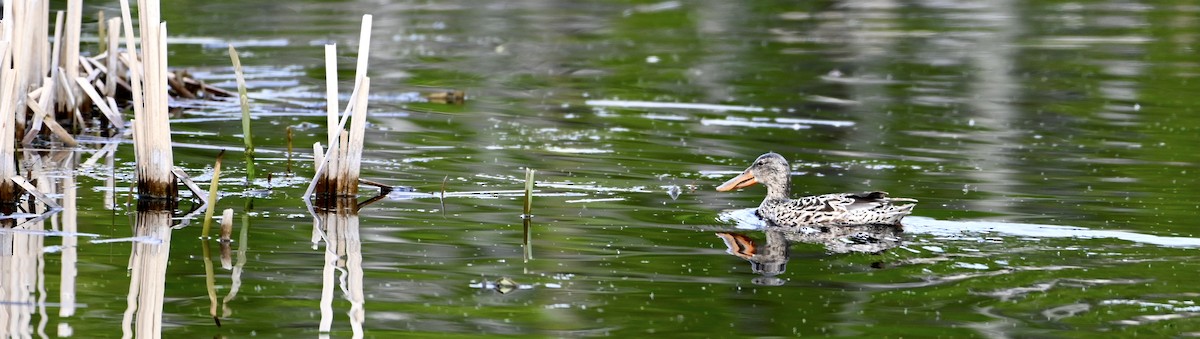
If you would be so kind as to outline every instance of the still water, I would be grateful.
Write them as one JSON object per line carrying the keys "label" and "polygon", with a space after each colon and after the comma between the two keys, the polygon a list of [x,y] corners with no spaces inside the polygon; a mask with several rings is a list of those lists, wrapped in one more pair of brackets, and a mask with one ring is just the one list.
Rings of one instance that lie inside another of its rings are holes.
{"label": "still water", "polygon": [[[134,161],[131,145],[96,139],[75,152],[51,152],[25,158],[65,211],[3,231],[1,315],[5,336],[94,338],[153,334],[178,337],[315,336],[327,327],[331,337],[462,336],[493,334],[537,336],[745,336],[962,337],[1200,336],[1198,203],[1194,200],[1200,133],[1196,49],[1200,33],[1200,8],[1187,1],[751,1],[228,1],[164,1],[171,40],[171,64],[219,87],[235,88],[226,45],[237,46],[248,74],[258,160],[259,178],[246,193],[238,107],[232,102],[178,101],[174,133],[177,165],[207,184],[217,151],[228,148],[217,210],[234,209],[232,242],[228,248],[200,239],[200,217],[137,215],[127,199]],[[362,178],[405,187],[354,214],[310,213],[301,198],[313,171],[311,144],[325,140],[323,44],[338,43],[343,79],[351,79],[361,14],[375,16],[370,69],[373,84]],[[794,194],[881,190],[921,201],[902,231],[889,228],[778,231],[763,228],[751,212],[765,192],[760,185],[732,193],[712,190],[768,150],[792,160]],[[522,192],[526,167],[537,170],[531,225],[532,261],[523,259]],[[86,22],[120,13],[116,2],[90,1]],[[462,105],[431,102],[426,94],[460,90],[468,96]],[[294,152],[288,153],[287,128],[294,132]],[[214,292],[207,289],[207,270],[213,271]]]}

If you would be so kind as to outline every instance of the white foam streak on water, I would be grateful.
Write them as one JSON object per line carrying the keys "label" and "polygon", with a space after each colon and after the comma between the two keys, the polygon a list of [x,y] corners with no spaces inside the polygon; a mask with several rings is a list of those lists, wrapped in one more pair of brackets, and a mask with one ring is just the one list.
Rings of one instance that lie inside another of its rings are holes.
{"label": "white foam streak on water", "polygon": [[627,199],[623,198],[596,198],[594,199],[583,199],[567,200],[563,202],[568,203],[580,203],[601,202],[608,202],[623,201]]}
{"label": "white foam streak on water", "polygon": [[981,221],[960,221],[938,220],[926,217],[906,217],[903,222],[906,233],[917,234],[926,234],[947,237],[961,237],[973,234],[994,233],[998,235],[1023,237],[1044,238],[1079,238],[1083,239],[1110,238],[1169,247],[1200,247],[1200,238],[1180,237],[1170,237],[1115,230],[1094,230],[1082,227],[1036,224]]}
{"label": "white foam streak on water", "polygon": [[[927,217],[910,216],[903,219],[904,230],[906,234],[918,234],[931,235],[948,240],[982,240],[984,235],[1006,236],[1030,238],[1069,238],[1088,239],[1109,238],[1168,247],[1182,247],[1187,248],[1200,247],[1200,238],[1162,236],[1115,230],[1095,230],[1081,227],[1037,224],[982,221],[939,220]],[[753,208],[735,210],[728,210],[719,214],[718,221],[735,224],[738,229],[761,229],[767,225],[755,215]]]}
{"label": "white foam streak on water", "polygon": [[722,126],[751,127],[759,127],[782,128],[797,130],[804,129],[810,129],[812,126],[795,123],[789,123],[767,122],[741,120],[723,119],[725,120],[713,119],[703,119],[700,124],[707,126],[711,125]]}
{"label": "white foam streak on water", "polygon": [[718,111],[763,112],[764,108],[760,107],[695,103],[679,103],[663,102],[641,101],[607,100],[586,100],[585,104],[591,106],[613,107],[636,108],[663,108],[688,109]]}
{"label": "white foam streak on water", "polygon": [[641,117],[652,120],[677,121],[686,121],[692,119],[688,117],[681,115],[654,114],[645,114]]}
{"label": "white foam streak on water", "polygon": [[580,154],[595,154],[612,153],[612,150],[594,149],[583,148],[579,148],[559,147],[551,146],[546,148],[547,151],[559,153]]}
{"label": "white foam streak on water", "polygon": [[796,118],[787,118],[781,117],[775,119],[776,122],[784,124],[796,124],[819,125],[824,125],[836,127],[845,127],[854,126],[855,122],[851,121],[833,120],[804,119]]}

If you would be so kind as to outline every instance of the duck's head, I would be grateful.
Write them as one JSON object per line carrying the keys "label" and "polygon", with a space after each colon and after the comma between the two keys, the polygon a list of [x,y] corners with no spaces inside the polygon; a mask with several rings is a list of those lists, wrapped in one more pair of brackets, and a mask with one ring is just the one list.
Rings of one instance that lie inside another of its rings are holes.
{"label": "duck's head", "polygon": [[741,174],[727,181],[716,188],[719,191],[727,191],[747,187],[761,182],[768,189],[768,198],[775,197],[787,198],[790,186],[790,168],[786,160],[780,155],[772,152],[764,154],[757,158],[752,165]]}

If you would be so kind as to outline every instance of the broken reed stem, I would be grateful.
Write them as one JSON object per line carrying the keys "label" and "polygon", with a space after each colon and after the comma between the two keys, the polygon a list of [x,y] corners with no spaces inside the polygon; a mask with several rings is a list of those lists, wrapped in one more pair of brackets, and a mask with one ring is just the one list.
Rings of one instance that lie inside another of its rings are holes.
{"label": "broken reed stem", "polygon": [[228,50],[235,72],[242,114],[242,124],[244,144],[244,152],[246,160],[247,189],[254,184],[253,182],[256,176],[254,162],[254,148],[250,120],[251,119],[246,86],[244,75],[240,59],[236,50],[232,45],[229,45]]}
{"label": "broken reed stem", "polygon": [[[372,15],[364,15],[361,28],[357,61],[355,86],[341,120],[334,126],[329,127],[329,146],[324,156],[314,156],[318,161],[316,173],[304,196],[311,197],[314,193],[321,195],[352,196],[356,195],[364,129],[369,80],[366,75],[369,56]],[[332,103],[329,107],[328,123],[335,121],[337,111],[336,68],[336,49],[326,46],[327,100]],[[340,131],[352,117],[362,123],[350,125],[350,139]],[[345,145],[351,140],[357,140],[357,145]],[[319,143],[313,149],[320,150]]]}
{"label": "broken reed stem", "polygon": [[536,171],[532,169],[526,168],[525,183],[525,202],[524,200],[523,218],[532,218],[531,210],[532,206],[532,201],[533,197],[532,194],[534,183],[534,175]]}
{"label": "broken reed stem", "polygon": [[338,95],[338,84],[336,44],[327,44],[325,48],[327,98],[327,126],[328,140],[327,145],[335,145],[337,137],[341,129],[338,123],[339,108]]}
{"label": "broken reed stem", "polygon": [[[130,83],[133,84],[135,104],[134,143],[138,169],[138,191],[140,197],[159,199],[176,199],[178,192],[171,171],[173,167],[167,96],[168,89],[167,72],[166,24],[160,20],[160,10],[158,1],[139,1],[139,17],[143,62],[139,63],[132,35],[132,26],[128,0],[122,0],[121,4],[124,24],[127,31],[127,49],[130,56],[131,76]],[[139,97],[139,90],[144,90],[144,96]]]}
{"label": "broken reed stem", "polygon": [[533,215],[531,213],[535,170],[526,167],[525,178],[525,198],[522,218],[523,220],[523,243],[524,255],[523,257],[526,262],[532,259],[531,236],[531,224]]}
{"label": "broken reed stem", "polygon": [[[4,59],[0,65],[0,87],[0,204],[15,204],[20,198],[20,191],[14,182],[6,179],[17,176],[17,166],[15,152],[16,117],[18,105],[17,88],[16,84],[19,72],[15,69],[7,66],[10,59],[10,44],[6,41],[0,41],[0,59]],[[4,20],[5,30],[11,29],[11,20]],[[12,8],[5,7],[5,18],[9,18]]]}
{"label": "broken reed stem", "polygon": [[223,211],[218,241],[220,250],[221,267],[227,270],[232,269],[231,250],[231,238],[233,223],[233,209],[228,208]]}
{"label": "broken reed stem", "polygon": [[233,209],[227,207],[223,212],[219,234],[219,240],[223,242],[227,242],[231,241],[231,237],[233,224]]}
{"label": "broken reed stem", "polygon": [[[108,97],[115,97],[119,75],[123,73],[119,68],[119,44],[122,20],[120,17],[109,19],[107,27],[110,27],[107,40],[107,54],[105,60],[107,69],[104,89],[105,93]],[[122,123],[110,122],[120,129],[124,127]],[[101,103],[97,102],[96,106],[105,106]],[[88,86],[82,86],[86,89]]]}
{"label": "broken reed stem", "polygon": [[[62,47],[62,63],[54,66],[63,68],[65,72],[64,76],[68,79],[74,79],[80,76],[79,70],[80,60],[80,41],[82,18],[82,0],[69,0],[67,5],[65,41]],[[71,98],[78,97],[78,89],[68,81],[67,87],[61,89],[66,95],[59,100],[58,111],[63,112],[73,111],[77,105]]]}
{"label": "broken reed stem", "polygon": [[214,165],[213,174],[209,188],[208,201],[206,208],[204,221],[202,229],[202,238],[208,238],[211,225],[212,217],[214,213],[218,194],[217,195],[221,168],[221,162],[225,151],[223,149],[217,156]]}
{"label": "broken reed stem", "polygon": [[356,196],[358,192],[363,146],[365,139],[365,128],[368,105],[368,101],[371,79],[368,77],[364,77],[361,83],[362,90],[356,101],[350,125],[348,143],[346,147],[345,161],[343,161],[344,171],[341,176],[344,180],[341,195],[344,196]]}
{"label": "broken reed stem", "polygon": [[103,54],[108,50],[108,38],[107,34],[108,30],[107,23],[104,10],[99,10],[101,11],[97,11],[97,32],[98,42],[97,47],[98,49],[97,54]]}

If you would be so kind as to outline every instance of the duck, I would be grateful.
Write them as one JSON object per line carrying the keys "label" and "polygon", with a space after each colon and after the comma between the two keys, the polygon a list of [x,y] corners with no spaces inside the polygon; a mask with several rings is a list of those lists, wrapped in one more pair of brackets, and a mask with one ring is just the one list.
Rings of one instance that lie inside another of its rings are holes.
{"label": "duck", "polygon": [[854,225],[868,225],[872,224],[900,226],[901,219],[905,216],[911,214],[917,200],[906,198],[890,198],[886,192],[874,191],[859,193],[839,193],[800,197],[795,199],[790,198],[790,167],[785,157],[773,152],[769,152],[760,156],[745,171],[716,187],[716,191],[728,191],[748,187],[760,183],[766,187],[766,196],[756,210],[757,216],[773,226],[790,227]]}

